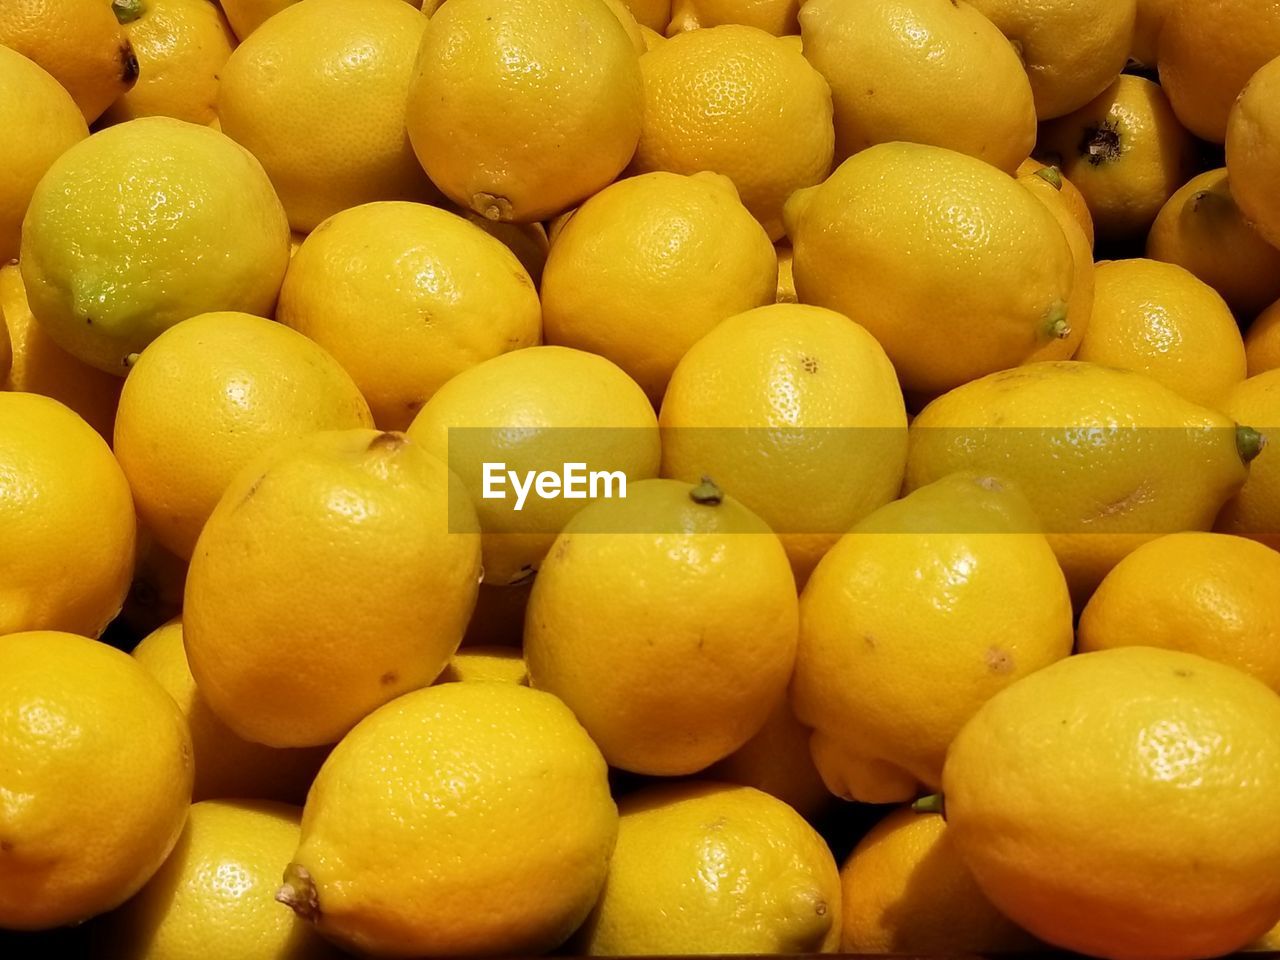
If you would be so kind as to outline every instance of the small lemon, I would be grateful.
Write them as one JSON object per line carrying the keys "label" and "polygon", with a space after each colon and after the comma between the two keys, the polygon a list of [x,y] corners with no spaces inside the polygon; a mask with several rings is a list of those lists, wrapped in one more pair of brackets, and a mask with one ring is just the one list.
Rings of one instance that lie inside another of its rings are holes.
{"label": "small lemon", "polygon": [[1166,19],[1178,0],[1137,0],[1135,24],[1130,49],[1130,59],[1139,65],[1149,68],[1156,67],[1159,61],[1159,38]]}
{"label": "small lemon", "polygon": [[670,34],[727,24],[737,24],[755,27],[777,36],[795,35],[800,32],[798,13],[807,0],[672,0],[670,21],[665,31]]}
{"label": "small lemon", "polygon": [[1226,138],[1226,161],[1231,180],[1233,193],[1246,219],[1273,246],[1280,247],[1280,119],[1280,37],[1277,37],[1277,56],[1258,70],[1248,82],[1231,111]]}
{"label": "small lemon", "polygon": [[562,229],[549,255],[541,292],[547,341],[599,354],[620,365],[658,404],[679,359],[705,334],[729,316],[773,301],[776,289],[776,255],[765,231],[740,202],[731,180],[712,173],[689,176],[658,172],[624,179],[608,187],[582,205]]}
{"label": "small lemon", "polygon": [[0,756],[4,771],[4,803],[0,805],[0,927],[11,930],[38,930],[79,923],[120,904],[140,889],[164,861],[177,840],[186,819],[192,781],[191,745],[184,718],[162,687],[126,655],[106,645],[64,632],[38,631],[0,636]]}
{"label": "small lemon", "polygon": [[503,682],[529,686],[527,666],[520,650],[509,646],[493,646],[473,645],[457,650],[435,683],[464,682]]}
{"label": "small lemon", "polygon": [[617,811],[610,796],[604,759],[569,710],[552,695],[510,683],[447,683],[405,695],[369,715],[334,749],[312,788],[304,811],[301,840],[278,896],[330,938],[361,954],[412,956],[531,954],[558,946],[583,921],[600,892],[617,832]]}
{"label": "small lemon", "polygon": [[1226,413],[1242,422],[1256,423],[1266,442],[1258,458],[1250,465],[1249,476],[1242,489],[1226,504],[1218,517],[1215,529],[1253,538],[1280,551],[1280,370],[1271,370],[1250,378],[1237,386],[1226,402]]}
{"label": "small lemon", "polygon": [[238,38],[242,41],[246,39],[264,22],[276,13],[300,1],[298,0],[219,0],[221,8]]}
{"label": "small lemon", "polygon": [[1261,312],[1246,331],[1245,344],[1249,376],[1253,377],[1270,370],[1280,368],[1280,299]]}
{"label": "small lemon", "polygon": [[650,30],[662,33],[666,28],[671,18],[671,0],[623,0],[639,24]]}

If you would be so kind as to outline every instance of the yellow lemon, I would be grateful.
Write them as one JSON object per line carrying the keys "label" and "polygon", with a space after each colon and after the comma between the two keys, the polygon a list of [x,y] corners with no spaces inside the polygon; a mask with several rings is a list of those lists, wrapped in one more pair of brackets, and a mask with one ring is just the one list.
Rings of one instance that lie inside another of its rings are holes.
{"label": "yellow lemon", "polygon": [[939,147],[889,142],[871,147],[846,160],[820,188],[795,193],[787,204],[788,233],[793,244],[796,289],[801,301],[835,309],[860,322],[884,347],[907,391],[933,394],[1026,360],[1034,351],[1070,330],[1068,307],[1074,271],[1071,247],[1051,212],[1008,175],[975,158]]}
{"label": "yellow lemon", "polygon": [[1066,4],[1051,0],[972,0],[974,6],[997,26],[1012,43],[1023,62],[1031,83],[1038,117],[1043,121],[1075,111],[1099,94],[1114,80],[1126,64],[1136,16],[1136,0],[1086,0]]}
{"label": "yellow lemon", "polygon": [[401,0],[311,0],[286,8],[258,29],[235,50],[222,73],[218,109],[222,131],[258,157],[279,194],[293,229],[308,233],[326,218],[346,208],[375,200],[428,200],[438,196],[417,163],[405,136],[406,100],[418,45],[428,21]]}
{"label": "yellow lemon", "polygon": [[919,955],[1027,953],[1037,947],[1034,940],[1002,915],[982,893],[961,860],[943,816],[901,808],[889,814],[862,839],[841,868],[843,897],[841,950],[857,954],[915,954]]}
{"label": "yellow lemon", "polygon": [[1137,0],[1133,38],[1130,45],[1130,59],[1140,65],[1150,68],[1155,67],[1158,63],[1159,38],[1166,19],[1178,0]]}
{"label": "yellow lemon", "polygon": [[672,0],[670,22],[666,29],[669,34],[727,24],[737,24],[755,27],[777,36],[794,35],[800,32],[798,13],[807,0]]}
{"label": "yellow lemon", "polygon": [[239,310],[264,316],[272,311],[288,260],[289,232],[284,213],[261,166],[249,153],[215,130],[168,118],[148,117],[111,127],[74,146],[56,161],[35,190],[23,227],[21,270],[33,314],[53,339],[72,354],[98,368],[124,377],[133,356],[172,324],[210,310]]}
{"label": "yellow lemon", "polygon": [[472,645],[459,650],[450,660],[435,683],[464,682],[503,682],[528,686],[529,682],[527,666],[520,650],[509,646],[492,646]]}
{"label": "yellow lemon", "polygon": [[[534,573],[558,532],[588,500],[617,491],[621,475],[629,483],[657,476],[661,452],[656,416],[642,389],[613,363],[596,355],[556,345],[515,351],[495,357],[458,374],[434,394],[411,424],[408,435],[456,471],[475,505],[484,535],[484,577],[487,584],[500,586],[524,580]],[[561,496],[566,464],[580,465],[582,492],[570,477],[573,496]],[[538,490],[531,486],[540,475],[558,474],[555,485],[548,478]]]}
{"label": "yellow lemon", "polygon": [[501,353],[535,345],[540,339],[541,312],[534,284],[514,254],[498,240],[458,216],[436,208],[410,202],[378,202],[336,213],[306,238],[291,263],[280,297],[276,318],[327,349],[351,375],[367,399],[379,428],[404,430],[426,401],[455,374]]}
{"label": "yellow lemon", "polygon": [[220,75],[237,41],[220,8],[207,0],[113,0],[112,7],[125,29],[139,62],[139,77],[135,86],[112,104],[102,118],[107,123],[116,123],[144,116],[167,116],[200,124],[211,124],[216,117]]}
{"label": "yellow lemon", "polygon": [[1247,221],[1232,194],[1226,168],[1218,168],[1197,175],[1180,187],[1160,210],[1148,236],[1145,255],[1149,258],[1178,264],[1215,289],[1242,320],[1251,319],[1280,296],[1280,250],[1266,242]]}
{"label": "yellow lemon", "polygon": [[221,8],[238,38],[243,41],[271,16],[298,2],[298,0],[219,0]]}
{"label": "yellow lemon", "polygon": [[61,154],[88,135],[88,129],[78,108],[67,92],[44,70],[35,63],[7,47],[0,46],[0,83],[8,93],[0,104],[0,124],[6,132],[0,163],[0,263],[16,259],[19,251],[21,224],[38,181]]}
{"label": "yellow lemon", "polygon": [[774,37],[757,28],[732,24],[681,33],[643,56],[640,63],[644,76],[644,124],[633,163],[634,172],[668,171],[690,175],[706,169],[727,176],[735,185],[744,205],[763,225],[773,241],[783,236],[782,207],[792,191],[821,182],[830,169],[834,147],[831,94],[827,81],[803,58],[798,44]]}
{"label": "yellow lemon", "polygon": [[[1276,57],[1265,65],[1250,79],[1231,111],[1226,138],[1226,161],[1232,184],[1233,193],[1245,217],[1264,239],[1280,248],[1280,104],[1280,48]],[[1277,19],[1280,24],[1280,8],[1277,8]]]}
{"label": "yellow lemon", "polygon": [[106,645],[64,632],[40,631],[0,636],[0,755],[3,759],[5,801],[0,807],[0,928],[37,930],[77,923],[113,908],[137,892],[163,862],[177,840],[187,814],[192,780],[190,741],[182,714],[164,690],[126,655]]}
{"label": "yellow lemon", "polygon": [[573,945],[588,955],[806,954],[837,950],[840,927],[840,893],[837,867],[824,841],[798,814],[781,801],[749,787],[693,782],[645,789],[621,800],[618,839],[602,896]]}
{"label": "yellow lemon", "polygon": [[1280,634],[1280,595],[1274,587],[1280,580],[1280,553],[1244,538],[1212,533],[1189,532],[1169,535],[1146,543],[1121,561],[1104,579],[1082,613],[1079,626],[1079,649],[1088,651],[1138,645],[1180,650],[1223,662],[1250,673],[1280,692],[1280,652],[1273,638]]}
{"label": "yellow lemon", "polygon": [[656,31],[660,34],[665,30],[671,18],[671,0],[622,0],[640,25],[652,31]]}
{"label": "yellow lemon", "polygon": [[445,465],[399,434],[351,430],[317,433],[267,451],[241,471],[226,490],[200,536],[188,573],[184,606],[184,640],[193,675],[210,708],[239,736],[272,746],[309,746],[335,742],[377,705],[434,681],[458,646],[474,603],[479,574],[480,545],[474,512],[462,487]]}
{"label": "yellow lemon", "polygon": [[127,481],[103,439],[71,410],[50,398],[28,393],[0,392],[0,477],[4,477],[4,496],[0,498],[0,634],[36,629],[72,631],[96,638],[121,608],[133,569],[137,526]]}
{"label": "yellow lemon", "polygon": [[115,99],[129,90],[139,78],[139,63],[125,31],[112,14],[112,5],[104,0],[6,0],[0,11],[0,44],[28,57],[50,74],[71,95],[87,122],[94,122]]}
{"label": "yellow lemon", "polygon": [[1061,569],[1025,498],[1014,489],[989,477],[960,473],[921,488],[870,515],[839,540],[815,570],[801,597],[801,630],[791,695],[798,718],[814,730],[811,746],[816,766],[832,792],[847,799],[878,803],[910,801],[921,784],[932,790],[940,785],[947,748],[960,729],[982,704],[1013,682],[1070,654],[1073,642],[1071,601]]}
{"label": "yellow lemon", "polygon": [[1267,442],[1257,460],[1251,466],[1248,479],[1241,490],[1227,503],[1218,518],[1215,529],[1253,538],[1280,551],[1280,370],[1271,370],[1250,378],[1236,387],[1227,401],[1225,409],[1228,414],[1245,422],[1256,423]]}
{"label": "yellow lemon", "polygon": [[[196,686],[185,654],[181,619],[174,619],[149,634],[132,650],[132,656],[152,675],[177,703],[187,721],[191,734],[194,769],[193,801],[236,798],[272,800],[300,804],[328,751],[322,749],[276,749],[241,739],[214,714]],[[291,849],[273,868],[273,879],[277,879]]]}
{"label": "yellow lemon", "polygon": [[797,625],[797,591],[779,538],[757,517],[710,482],[694,486],[669,480],[651,480],[629,485],[625,499],[601,500],[587,507],[568,522],[538,571],[526,616],[524,647],[532,686],[554,693],[574,711],[611,765],[647,775],[691,774],[728,755],[757,733],[784,696],[794,661]]}
{"label": "yellow lemon", "polygon": [[1220,144],[1224,140],[1233,103],[1255,71],[1280,53],[1280,7],[1270,3],[1259,4],[1250,0],[1201,0],[1197,2],[1176,1],[1170,4],[1160,36],[1158,62],[1160,80],[1181,123],[1200,138]]}
{"label": "yellow lemon", "polygon": [[[1087,238],[1089,249],[1093,247],[1095,240],[1095,231],[1088,205],[1077,187],[1062,175],[1060,168],[1044,164],[1033,158],[1028,158],[1015,170],[1015,175],[1024,185],[1032,188],[1032,192],[1043,199],[1051,190],[1071,214]],[[1030,179],[1031,175],[1036,177],[1035,181]]]}
{"label": "yellow lemon", "polygon": [[117,404],[122,386],[120,378],[89,366],[65,351],[54,342],[32,316],[18,264],[0,265],[0,315],[8,329],[12,360],[7,379],[0,381],[3,390],[40,394],[56,400],[73,410],[109,442],[112,437]]}
{"label": "yellow lemon", "polygon": [[546,338],[551,342],[599,354],[615,362],[635,380],[655,403],[659,403],[678,361],[700,338],[727,317],[774,301],[778,261],[767,234],[741,203],[730,180],[708,172],[689,176],[658,172],[620,180],[585,202],[564,225],[549,255],[541,292]]}
{"label": "yellow lemon", "polygon": [[1191,136],[1180,126],[1159,86],[1141,77],[1125,75],[1117,78],[1103,93],[1078,110],[1043,126],[1036,153],[1052,160],[1081,192],[1087,203],[1099,237],[1115,242],[1145,235],[1163,206],[1195,170],[1195,148]]}
{"label": "yellow lemon", "polygon": [[319,960],[338,956],[334,950],[275,901],[281,870],[298,843],[301,808],[263,801],[211,800],[192,804],[185,829],[169,859],[137,896],[107,921],[100,934],[106,943],[105,957],[135,960],[199,960],[211,956],[235,957],[241,960]]}
{"label": "yellow lemon", "polygon": [[540,285],[550,245],[547,228],[537,222],[520,224],[489,220],[474,211],[450,204],[450,210],[474,224],[502,243],[514,254],[531,278],[536,288]]}
{"label": "yellow lemon", "polygon": [[1171,960],[1227,954],[1265,934],[1280,913],[1280,826],[1270,814],[1270,800],[1280,788],[1280,696],[1245,673],[1185,652],[1135,647],[1074,656],[1022,680],[990,701],[959,734],[948,756],[944,779],[948,833],[986,896],[1011,919],[1054,946],[1102,957]]}
{"label": "yellow lemon", "polygon": [[640,30],[642,39],[645,45],[645,53],[662,44],[667,39],[664,35],[646,26],[641,25]]}
{"label": "yellow lemon", "polygon": [[893,368],[875,339],[859,325],[833,311],[799,304],[777,304],[742,313],[723,322],[691,349],[677,367],[662,405],[663,475],[694,483],[707,475],[764,520],[781,538],[801,583],[828,547],[857,521],[898,495],[906,452],[906,413]]}
{"label": "yellow lemon", "polygon": [[435,183],[452,200],[491,219],[524,222],[545,219],[586,198],[613,180],[629,161],[639,138],[643,97],[637,51],[619,19],[601,0],[569,0],[549,5],[537,0],[449,0],[428,20],[408,98],[408,132],[419,161]]}
{"label": "yellow lemon", "polygon": [[995,26],[969,4],[947,0],[807,0],[800,16],[805,55],[830,83],[833,97],[837,161],[877,143],[904,141],[937,145],[977,157],[1011,173],[1027,158],[1036,140],[1036,116],[1030,84],[1014,49]]}
{"label": "yellow lemon", "polygon": [[1259,453],[1259,436],[1255,430],[1240,428],[1226,415],[1191,402],[1145,375],[1078,361],[1035,363],[985,377],[945,394],[927,406],[913,422],[905,488],[911,490],[962,469],[982,471],[1018,485],[1039,517],[1069,581],[1074,599],[1082,605],[1104,575],[1139,544],[1169,532],[1209,529],[1221,505],[1241,488],[1248,474],[1247,462]]}
{"label": "yellow lemon", "polygon": [[235,473],[259,453],[282,439],[300,437],[317,431],[373,426],[368,407],[349,375],[320,346],[284,326],[259,317],[230,312],[204,314],[174,325],[145,349],[125,381],[115,424],[115,453],[129,480],[140,516],[163,547],[188,560],[202,528]]}
{"label": "yellow lemon", "polygon": [[1246,357],[1240,331],[1229,309],[1217,292],[1180,266],[1146,259],[1103,262],[1096,267],[1096,290],[1091,321],[1075,359],[1144,373],[1195,403],[1220,409],[1232,389],[1246,378]]}
{"label": "yellow lemon", "polygon": [[536,953],[558,946],[583,921],[600,892],[617,832],[617,812],[609,793],[606,762],[569,710],[552,695],[510,683],[449,683],[402,696],[368,716],[332,751],[310,792],[302,821],[302,837],[279,896],[327,936],[358,953],[401,956]]}
{"label": "yellow lemon", "polygon": [[[1280,368],[1280,299],[1261,312],[1246,331],[1245,344],[1249,377],[1255,377],[1267,371]],[[4,281],[0,271],[0,284]]]}
{"label": "yellow lemon", "polygon": [[647,49],[647,43],[637,20],[623,0],[603,0],[623,26],[637,54],[643,54]]}
{"label": "yellow lemon", "polygon": [[798,298],[795,288],[793,265],[794,252],[790,244],[786,242],[781,242],[775,246],[775,253],[777,261],[778,278],[775,296],[775,303],[798,303]]}

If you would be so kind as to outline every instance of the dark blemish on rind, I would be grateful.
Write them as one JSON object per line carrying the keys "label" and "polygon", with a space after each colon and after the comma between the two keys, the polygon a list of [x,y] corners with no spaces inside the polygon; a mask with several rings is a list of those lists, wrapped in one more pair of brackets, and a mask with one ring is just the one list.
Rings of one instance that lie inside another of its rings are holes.
{"label": "dark blemish on rind", "polygon": [[993,646],[988,649],[984,657],[989,670],[994,673],[1006,674],[1014,670],[1014,659],[1008,651]]}
{"label": "dark blemish on rind", "polygon": [[863,637],[864,644],[868,650],[873,651],[877,648],[877,642],[874,636],[870,634],[864,634]]}
{"label": "dark blemish on rind", "polygon": [[398,681],[398,674],[394,671],[388,671],[379,678],[381,684],[385,686],[390,686]]}
{"label": "dark blemish on rind", "polygon": [[804,371],[811,374],[817,374],[819,367],[818,362],[816,358],[809,356],[801,356],[801,366]]}
{"label": "dark blemish on rind", "polygon": [[255,479],[237,505],[237,509],[244,506],[256,493],[260,487],[266,475],[262,475]]}
{"label": "dark blemish on rind", "polygon": [[8,853],[13,851],[14,845],[11,841],[5,840],[0,840],[0,852]]}
{"label": "dark blemish on rind", "polygon": [[1084,135],[1078,149],[1081,155],[1085,157],[1091,165],[1096,166],[1116,159],[1121,155],[1120,138],[1116,122],[1108,118],[1097,126],[1087,126],[1084,131]]}
{"label": "dark blemish on rind", "polygon": [[1183,669],[1179,668],[1174,670],[1173,673],[1175,676],[1183,678],[1188,678],[1192,677],[1192,673],[1188,670]]}
{"label": "dark blemish on rind", "polygon": [[139,78],[140,72],[139,62],[130,41],[126,38],[121,44],[120,48],[121,78],[127,88],[131,88]]}

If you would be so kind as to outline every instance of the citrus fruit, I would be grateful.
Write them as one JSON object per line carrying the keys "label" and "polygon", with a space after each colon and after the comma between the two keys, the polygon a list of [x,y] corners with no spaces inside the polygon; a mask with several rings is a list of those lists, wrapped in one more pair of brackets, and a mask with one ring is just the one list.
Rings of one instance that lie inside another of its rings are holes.
{"label": "citrus fruit", "polygon": [[1181,265],[1217,291],[1242,321],[1252,318],[1280,296],[1280,250],[1267,243],[1250,225],[1233,197],[1226,168],[1220,168],[1199,174],[1183,184],[1160,210],[1147,238],[1146,257]]}
{"label": "citrus fruit", "polygon": [[1065,579],[1026,499],[1014,489],[988,477],[960,473],[921,488],[871,514],[840,539],[817,566],[801,597],[801,630],[791,695],[798,719],[815,730],[810,749],[829,790],[841,797],[875,803],[912,800],[921,784],[932,790],[940,785],[947,748],[958,731],[982,704],[1013,682],[1070,654],[1073,641],[1071,603]]}
{"label": "citrus fruit", "polygon": [[708,172],[689,176],[657,172],[618,181],[585,202],[562,229],[549,255],[541,292],[546,339],[550,342],[597,353],[615,362],[644,389],[652,401],[660,403],[673,369],[690,347],[726,317],[774,301],[778,261],[766,232],[742,205],[730,180]]}
{"label": "citrus fruit", "polygon": [[784,549],[765,523],[710,482],[695,486],[670,480],[649,480],[629,485],[625,499],[601,500],[585,508],[567,523],[539,569],[526,613],[524,645],[531,685],[555,694],[571,708],[611,765],[638,773],[665,775],[693,774],[732,752],[757,733],[784,696],[794,663],[798,598]]}
{"label": "citrus fruit", "polygon": [[798,12],[807,0],[672,0],[670,22],[666,29],[669,34],[727,24],[747,25],[763,30],[776,36],[794,35],[799,33]]}
{"label": "citrus fruit", "polygon": [[435,683],[464,682],[503,682],[529,686],[528,671],[520,650],[509,646],[492,646],[472,645],[457,651],[438,678]]}
{"label": "citrus fruit", "polygon": [[21,269],[33,315],[60,346],[91,365],[124,377],[133,356],[174,323],[211,310],[239,310],[264,316],[272,311],[288,260],[289,231],[284,213],[261,166],[249,153],[215,130],[168,118],[150,116],[105,129],[68,150],[51,167],[35,191],[23,227]]}
{"label": "citrus fruit", "polygon": [[807,0],[800,18],[805,56],[830,83],[833,98],[837,162],[873,144],[901,140],[944,147],[977,157],[1011,173],[1028,157],[1036,139],[1036,118],[1031,88],[1017,54],[997,28],[971,5],[943,0]]}
{"label": "citrus fruit", "polygon": [[893,368],[875,339],[859,325],[830,310],[798,304],[774,304],[728,318],[692,348],[677,367],[662,405],[663,475],[693,483],[706,475],[763,519],[781,538],[801,583],[824,552],[850,526],[899,493],[906,449],[905,410]]}
{"label": "citrus fruit", "polygon": [[799,300],[835,309],[860,322],[883,345],[906,391],[936,393],[1024,360],[1038,348],[1069,331],[1071,319],[1067,311],[1074,269],[1070,245],[1052,214],[1011,177],[973,157],[934,146],[890,142],[871,147],[846,160],[820,188],[794,193],[787,205],[788,232],[794,248],[794,274]]}
{"label": "citrus fruit", "polygon": [[520,224],[486,219],[483,215],[450,203],[449,210],[461,216],[504,244],[516,256],[537,288],[540,284],[549,249],[548,230],[539,222]]}
{"label": "citrus fruit", "polygon": [[419,162],[448,198],[491,219],[524,222],[545,219],[577,203],[612,181],[629,161],[639,138],[643,97],[637,52],[619,19],[600,0],[570,0],[550,5],[534,0],[449,0],[428,21],[408,96],[408,133]]}
{"label": "citrus fruit", "polygon": [[[198,689],[189,667],[184,646],[181,619],[174,619],[148,634],[132,651],[132,655],[177,703],[187,722],[191,736],[194,768],[193,801],[216,799],[258,799],[301,804],[327,752],[321,748],[277,749],[243,740],[214,714]],[[288,854],[275,867],[275,880]]]}
{"label": "citrus fruit", "polygon": [[488,358],[539,343],[541,313],[536,288],[515,255],[496,239],[459,216],[422,204],[392,201],[366,204],[335,214],[307,237],[292,261],[281,292],[276,319],[323,346],[349,372],[367,399],[379,428],[404,430],[433,393],[454,375]]}
{"label": "citrus fruit", "polygon": [[1280,553],[1247,539],[1215,533],[1189,532],[1164,536],[1143,545],[1121,561],[1102,582],[1080,616],[1079,645],[1081,652],[1136,645],[1180,650],[1223,662],[1254,675],[1280,693],[1280,653],[1272,639],[1280,630],[1280,597],[1274,586],[1280,579]]}
{"label": "citrus fruit", "polygon": [[[1095,243],[1095,231],[1087,203],[1077,187],[1062,175],[1061,169],[1053,165],[1048,165],[1029,157],[1015,171],[1016,177],[1043,199],[1051,191],[1056,194],[1086,236],[1090,250]],[[1037,180],[1030,180],[1033,174]]]}
{"label": "citrus fruit", "polygon": [[50,398],[28,393],[0,392],[0,477],[4,477],[4,496],[0,498],[0,635],[27,630],[67,630],[96,638],[121,608],[133,569],[137,525],[127,481],[103,439],[71,410]]}
{"label": "citrus fruit", "polygon": [[[619,368],[600,356],[564,347],[548,346],[515,351],[487,360],[458,374],[433,395],[411,424],[408,435],[457,473],[475,505],[484,535],[484,579],[497,587],[530,578],[559,531],[588,500],[620,491],[618,473],[629,483],[658,475],[660,442],[655,413],[641,388]],[[539,474],[562,473],[571,462],[580,466],[586,488],[581,496],[562,496],[547,485],[548,496],[530,486]]]}
{"label": "citrus fruit", "polygon": [[4,756],[4,802],[0,809],[0,925],[9,930],[39,930],[76,923],[113,908],[132,896],[161,865],[177,840],[187,814],[192,780],[190,739],[181,713],[163,689],[124,653],[84,637],[48,630],[0,636],[0,756]]}
{"label": "citrus fruit", "polygon": [[1230,391],[1246,377],[1246,361],[1243,341],[1232,313],[1217,292],[1180,266],[1147,259],[1131,259],[1100,263],[1095,270],[1096,290],[1090,324],[1075,359],[1142,372],[1195,403],[1220,409]]}
{"label": "citrus fruit", "polygon": [[133,576],[122,609],[111,625],[113,630],[120,628],[119,636],[128,638],[126,645],[136,638],[144,637],[180,615],[188,563],[159,545],[144,526],[139,526]]}
{"label": "citrus fruit", "polygon": [[1139,65],[1149,68],[1157,66],[1159,59],[1159,38],[1166,19],[1178,0],[1137,0],[1133,37],[1130,47],[1130,59]]}
{"label": "citrus fruit", "polygon": [[[1245,344],[1249,376],[1253,377],[1270,370],[1280,368],[1280,299],[1261,312],[1246,331]],[[0,271],[0,284],[4,281]]]}
{"label": "citrus fruit", "polygon": [[792,808],[753,788],[696,782],[646,788],[621,800],[618,838],[603,895],[573,945],[588,955],[805,954],[836,951],[839,943],[840,895],[837,867],[824,841]]}
{"label": "citrus fruit", "polygon": [[1226,160],[1234,195],[1246,219],[1262,237],[1274,246],[1280,247],[1280,173],[1277,169],[1280,164],[1280,50],[1277,56],[1254,74],[1240,95],[1231,112],[1226,138]]}
{"label": "citrus fruit", "polygon": [[1251,465],[1247,482],[1225,506],[1218,518],[1215,529],[1256,539],[1280,551],[1280,371],[1272,370],[1250,378],[1237,386],[1228,399],[1225,408],[1227,414],[1244,422],[1255,422],[1267,442],[1257,460]]}
{"label": "citrus fruit", "polygon": [[661,33],[665,30],[670,20],[671,0],[624,0],[626,5],[636,19],[642,26],[654,31]]}
{"label": "citrus fruit", "polygon": [[989,701],[958,736],[948,756],[944,779],[948,833],[986,896],[1011,919],[1054,946],[1102,957],[1186,958],[1225,955],[1266,933],[1280,911],[1280,826],[1267,814],[1269,799],[1280,786],[1280,696],[1257,680],[1230,667],[1183,652],[1133,647],[1073,656],[1024,679]]}
{"label": "citrus fruit", "polygon": [[279,324],[247,314],[224,312],[204,314],[179,323],[163,333],[142,353],[125,381],[115,423],[115,453],[129,481],[140,517],[163,547],[189,560],[200,531],[235,473],[257,454],[279,441],[319,431],[373,426],[368,407],[353,382],[334,359],[312,341]]}
{"label": "citrus fruit", "polygon": [[298,2],[298,0],[219,0],[220,6],[238,38],[243,41],[267,19],[285,8]]}
{"label": "citrus fruit", "polygon": [[775,246],[775,252],[777,261],[778,277],[775,299],[776,303],[798,303],[798,298],[795,288],[793,266],[793,259],[794,253],[790,244],[784,241]]}
{"label": "citrus fruit", "polygon": [[349,430],[317,433],[268,450],[244,468],[228,486],[198,540],[187,577],[183,617],[185,646],[199,690],[215,713],[240,737],[273,746],[309,746],[335,742],[377,705],[434,681],[458,646],[475,599],[480,553],[475,516],[464,490],[445,465],[399,434]]}
{"label": "citrus fruit", "polygon": [[783,236],[782,206],[792,191],[821,182],[830,169],[834,147],[831,95],[827,81],[804,59],[798,45],[749,26],[727,24],[678,34],[640,58],[644,82],[643,128],[631,168],[636,172],[666,171],[690,175],[707,169],[732,179],[745,207],[763,224],[772,241]]}
{"label": "citrus fruit", "polygon": [[340,742],[321,770],[305,806],[300,844],[287,870],[280,898],[327,936],[360,953],[391,955],[533,954],[559,945],[583,921],[600,892],[617,832],[617,816],[601,754],[567,708],[550,694],[509,683],[449,683],[408,694],[375,711]]}

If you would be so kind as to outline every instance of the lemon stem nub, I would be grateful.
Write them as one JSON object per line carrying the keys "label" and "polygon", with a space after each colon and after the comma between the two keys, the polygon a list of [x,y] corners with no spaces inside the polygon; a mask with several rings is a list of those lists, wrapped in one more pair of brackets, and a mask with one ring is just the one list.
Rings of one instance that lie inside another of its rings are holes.
{"label": "lemon stem nub", "polygon": [[275,896],[276,900],[292,909],[301,919],[312,921],[319,915],[318,899],[315,885],[306,868],[296,863],[290,863],[284,872],[283,885]]}
{"label": "lemon stem nub", "polygon": [[919,799],[914,802],[911,807],[914,812],[924,814],[934,813],[939,814],[944,814],[944,799],[943,794],[939,793],[926,796]]}
{"label": "lemon stem nub", "polygon": [[703,476],[700,483],[691,490],[689,494],[690,498],[696,503],[704,505],[718,505],[723,501],[724,493],[710,477]]}
{"label": "lemon stem nub", "polygon": [[1059,339],[1065,339],[1071,334],[1071,328],[1067,318],[1067,305],[1061,300],[1054,302],[1046,313],[1044,329],[1049,337]]}
{"label": "lemon stem nub", "polygon": [[1236,444],[1239,455],[1244,463],[1248,464],[1261,453],[1267,442],[1266,437],[1254,428],[1247,426],[1241,425],[1236,427]]}
{"label": "lemon stem nub", "polygon": [[1061,174],[1057,167],[1053,166],[1044,166],[1035,171],[1035,175],[1046,181],[1057,190],[1061,191],[1063,182]]}
{"label": "lemon stem nub", "polygon": [[140,18],[143,13],[143,0],[112,0],[111,7],[118,22],[122,25],[130,23]]}

